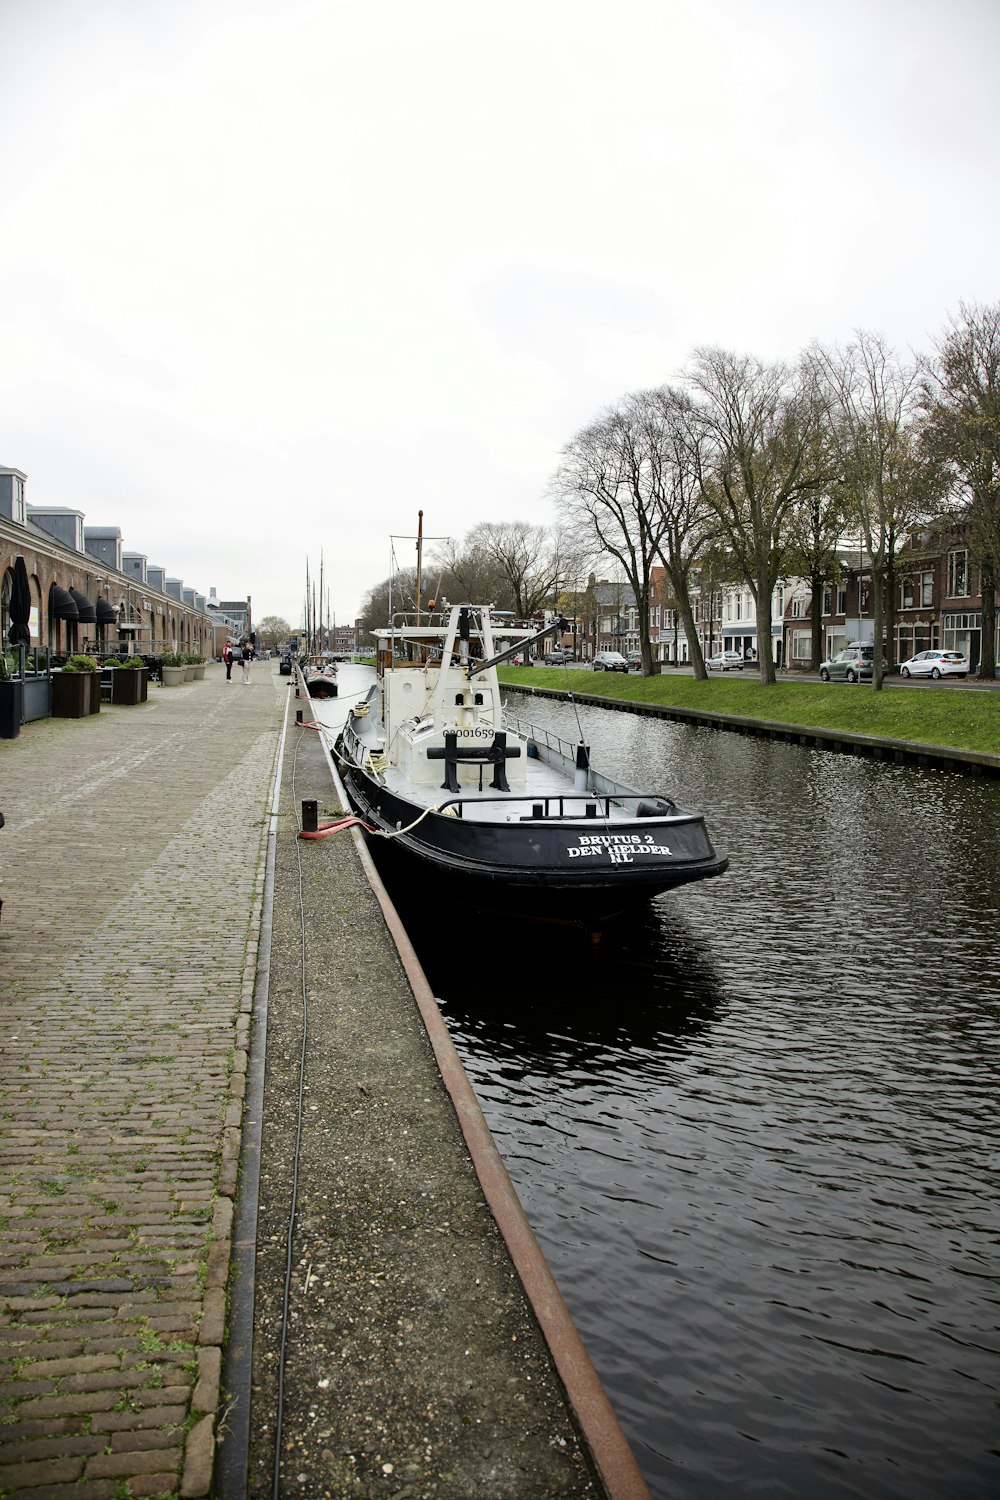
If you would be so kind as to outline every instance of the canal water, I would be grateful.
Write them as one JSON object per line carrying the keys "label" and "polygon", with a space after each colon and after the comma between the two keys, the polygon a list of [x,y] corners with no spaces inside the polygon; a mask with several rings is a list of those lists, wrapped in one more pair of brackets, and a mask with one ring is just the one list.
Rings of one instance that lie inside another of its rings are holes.
{"label": "canal water", "polygon": [[[651,1488],[663,1500],[713,1500],[729,1495],[894,1500],[983,1500],[1000,1492],[1000,1111],[1000,783],[900,767],[584,707],[579,716],[598,767],[707,812],[714,839],[732,858],[728,875],[658,899],[591,946],[577,938],[504,919],[493,932],[474,922],[476,963],[458,965],[406,888],[392,887],[511,1175]],[[539,700],[530,714],[568,739],[577,737],[573,706]]]}

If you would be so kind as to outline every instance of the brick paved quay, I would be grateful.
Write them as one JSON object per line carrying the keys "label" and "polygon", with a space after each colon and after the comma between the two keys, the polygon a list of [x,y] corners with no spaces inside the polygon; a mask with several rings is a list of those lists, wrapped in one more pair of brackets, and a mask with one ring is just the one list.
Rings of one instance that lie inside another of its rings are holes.
{"label": "brick paved quay", "polygon": [[[259,662],[249,690],[211,666],[204,682],[151,691],[147,705],[110,708],[87,720],[41,720],[0,746],[0,897],[0,1495],[17,1500],[125,1500],[132,1495],[251,1500],[273,1493],[276,1333],[281,1298],[300,1009],[300,914],[317,1027],[310,1040],[279,1494],[457,1500],[540,1500],[648,1494],[603,1396],[556,1312],[547,1321],[556,1363],[534,1317],[559,1298],[532,1262],[530,1229],[494,1222],[461,1139],[478,1107],[459,1098],[433,1035],[437,1007],[415,993],[349,837],[303,846],[296,838],[298,798],[311,794],[333,811],[318,735],[290,728],[276,838],[273,927],[264,910],[270,800],[290,682]],[[233,1327],[227,1331],[227,1281],[249,1173],[237,1184],[240,1148],[264,1128],[255,1284],[229,1283]],[[243,1123],[252,1019],[263,976],[268,988],[266,1089]],[[254,1374],[242,1385],[221,1375],[236,1367],[249,1295]],[[555,1365],[576,1391],[570,1406]]]}
{"label": "brick paved quay", "polygon": [[260,662],[250,687],[225,683],[221,667],[209,667],[205,681],[168,689],[152,686],[147,705],[110,707],[85,720],[40,720],[0,747],[0,873],[0,1085],[0,1494],[118,1500],[125,1495],[207,1494],[212,1459],[245,1060],[263,879],[267,802],[288,686]]}

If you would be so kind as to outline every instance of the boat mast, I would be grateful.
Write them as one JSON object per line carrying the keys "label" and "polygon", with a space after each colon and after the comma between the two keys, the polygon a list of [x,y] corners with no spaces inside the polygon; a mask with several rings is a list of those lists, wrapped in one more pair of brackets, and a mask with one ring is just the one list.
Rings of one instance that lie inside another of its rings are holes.
{"label": "boat mast", "polygon": [[421,609],[420,605],[422,588],[422,553],[423,531],[423,512],[421,508],[418,512],[418,531],[416,547],[417,555],[416,578],[416,625],[419,626]]}

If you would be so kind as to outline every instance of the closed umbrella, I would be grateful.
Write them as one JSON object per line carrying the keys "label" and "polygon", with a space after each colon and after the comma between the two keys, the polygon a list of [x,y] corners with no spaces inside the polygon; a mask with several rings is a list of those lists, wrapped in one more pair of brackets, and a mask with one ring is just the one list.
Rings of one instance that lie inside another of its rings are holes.
{"label": "closed umbrella", "polygon": [[31,605],[30,587],[26,565],[23,556],[17,555],[14,563],[12,588],[10,602],[10,622],[8,637],[11,645],[30,645],[30,634],[29,625]]}

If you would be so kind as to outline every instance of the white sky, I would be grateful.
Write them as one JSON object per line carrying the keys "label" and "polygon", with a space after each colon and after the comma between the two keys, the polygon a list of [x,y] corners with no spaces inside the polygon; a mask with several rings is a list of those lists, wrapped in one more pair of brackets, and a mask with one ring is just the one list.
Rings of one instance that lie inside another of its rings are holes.
{"label": "white sky", "polygon": [[364,0],[0,0],[0,462],[28,473],[28,502],[78,507],[89,525],[120,525],[126,545],[201,592],[253,597],[254,613],[301,617],[307,556],[315,569],[322,549],[336,619],[352,619],[365,589],[389,572],[389,533],[414,535],[421,506],[427,533],[461,535],[478,520],[552,520],[545,490],[565,441],[622,393],[676,378],[696,344],[714,344],[790,360],[812,339],[844,341],[858,326],[880,331],[901,349],[927,349],[962,300],[1000,298],[1000,3],[988,0]]}

